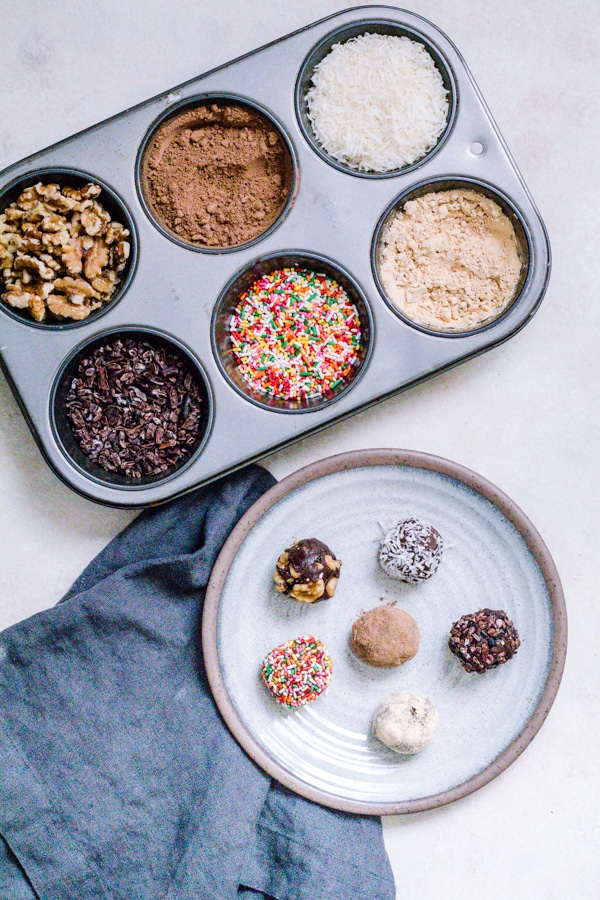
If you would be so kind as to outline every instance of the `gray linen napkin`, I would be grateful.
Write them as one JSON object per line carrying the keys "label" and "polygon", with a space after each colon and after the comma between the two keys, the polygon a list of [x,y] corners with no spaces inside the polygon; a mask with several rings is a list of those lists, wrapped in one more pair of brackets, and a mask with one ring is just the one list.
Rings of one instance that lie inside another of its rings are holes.
{"label": "gray linen napkin", "polygon": [[138,516],[89,566],[58,605],[6,630],[0,637],[0,900],[251,900],[393,900],[395,893],[379,819],[342,814],[302,799],[276,783],[255,766],[229,734],[213,703],[203,666],[200,638],[200,621],[205,588],[217,554],[236,521],[274,481],[266,471],[255,466]]}

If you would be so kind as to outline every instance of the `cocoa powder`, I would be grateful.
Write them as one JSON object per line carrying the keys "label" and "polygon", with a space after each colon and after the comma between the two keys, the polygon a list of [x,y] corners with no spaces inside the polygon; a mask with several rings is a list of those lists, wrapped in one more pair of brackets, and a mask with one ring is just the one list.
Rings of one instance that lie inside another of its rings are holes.
{"label": "cocoa powder", "polygon": [[142,184],[146,199],[159,223],[184,241],[209,248],[227,248],[247,243],[264,233],[280,215],[289,196],[292,184],[292,163],[288,149],[275,126],[261,113],[240,103],[220,102],[202,104],[173,115],[157,129],[146,150],[142,165]]}

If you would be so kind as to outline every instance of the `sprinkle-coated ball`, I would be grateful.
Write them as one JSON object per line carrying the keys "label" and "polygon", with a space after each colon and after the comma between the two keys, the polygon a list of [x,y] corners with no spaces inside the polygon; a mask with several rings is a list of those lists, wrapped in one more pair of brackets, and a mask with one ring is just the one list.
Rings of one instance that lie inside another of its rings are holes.
{"label": "sprinkle-coated ball", "polygon": [[328,686],[332,671],[332,663],[325,646],[312,635],[303,635],[276,647],[262,661],[261,674],[266,687],[278,703],[291,707],[299,707],[314,700],[323,693]]}

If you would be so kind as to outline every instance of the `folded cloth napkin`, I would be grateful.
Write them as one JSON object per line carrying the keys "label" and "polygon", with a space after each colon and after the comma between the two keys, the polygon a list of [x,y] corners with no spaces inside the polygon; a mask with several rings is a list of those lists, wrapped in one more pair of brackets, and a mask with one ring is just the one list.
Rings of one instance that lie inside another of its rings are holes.
{"label": "folded cloth napkin", "polygon": [[236,521],[274,481],[266,471],[255,466],[140,515],[89,566],[58,605],[6,630],[0,637],[0,900],[261,900],[393,900],[395,892],[379,819],[345,814],[309,802],[277,784],[255,766],[230,735],[214,705],[203,666],[199,629],[205,588],[217,554]]}

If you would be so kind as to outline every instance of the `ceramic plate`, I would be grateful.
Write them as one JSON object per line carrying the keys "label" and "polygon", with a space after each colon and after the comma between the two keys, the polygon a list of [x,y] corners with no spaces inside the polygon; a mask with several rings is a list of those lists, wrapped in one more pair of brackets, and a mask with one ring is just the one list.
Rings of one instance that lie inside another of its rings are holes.
{"label": "ceramic plate", "polygon": [[[209,681],[218,706],[236,740],[265,771],[300,794],[334,808],[370,814],[394,814],[423,810],[448,803],[484,785],[514,761],[538,731],[558,691],[566,650],[566,615],[560,582],[550,554],[532,524],[508,497],[480,476],[452,462],[424,454],[393,450],[371,450],[340,455],[312,464],[274,486],[240,520],[218,558],[206,594],[203,627],[203,646]],[[326,644],[334,665],[329,689],[317,700],[295,711],[281,707],[271,698],[259,676],[261,660],[275,645],[309,632]],[[520,631],[521,647],[513,660],[483,675],[465,673],[446,645],[450,627],[460,616],[484,607],[504,609]],[[420,626],[421,642],[417,657],[396,669],[375,669],[357,659],[348,646],[352,623],[362,612],[391,601],[411,614]],[[296,539],[314,536],[327,543],[344,564],[334,598],[312,605],[298,603],[274,591],[272,574],[278,554]],[[371,717],[380,700],[392,691],[409,690],[431,697],[440,712],[440,725],[433,744],[410,758],[395,754],[371,736]],[[431,523],[442,533],[446,548],[439,570],[427,581],[413,586],[388,577],[378,566],[378,549],[383,533],[397,521],[411,515]]]}

